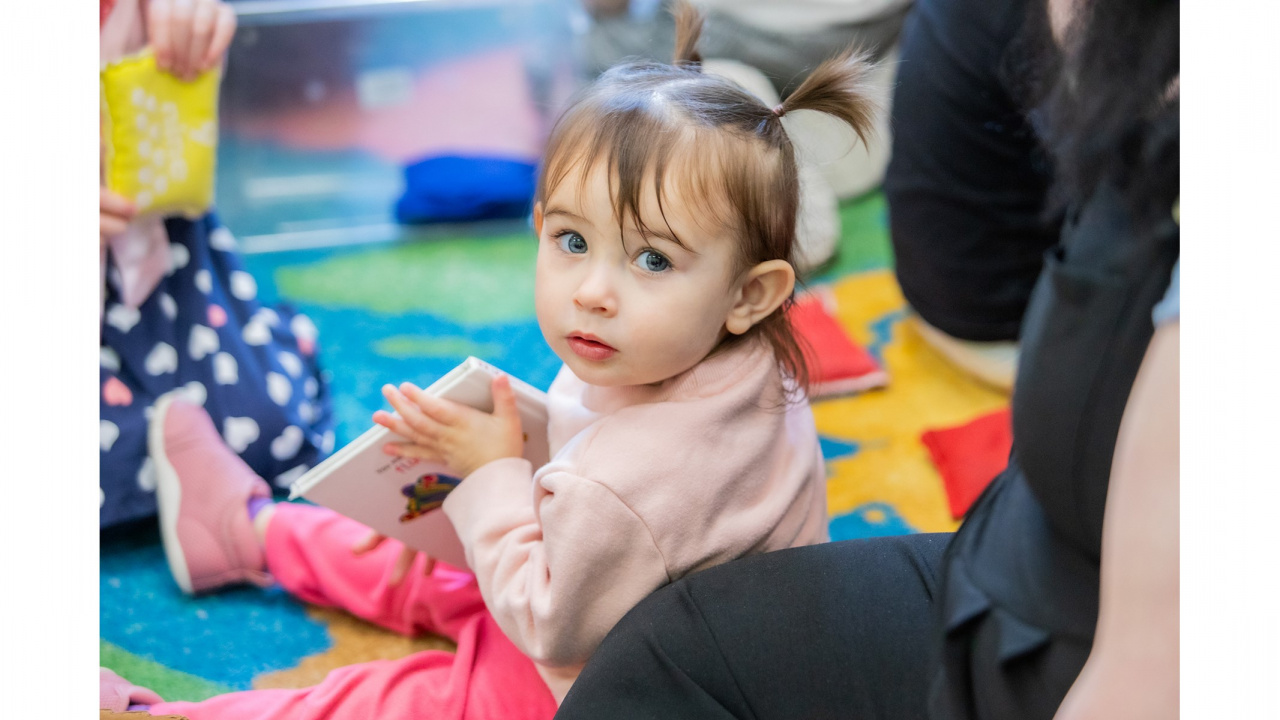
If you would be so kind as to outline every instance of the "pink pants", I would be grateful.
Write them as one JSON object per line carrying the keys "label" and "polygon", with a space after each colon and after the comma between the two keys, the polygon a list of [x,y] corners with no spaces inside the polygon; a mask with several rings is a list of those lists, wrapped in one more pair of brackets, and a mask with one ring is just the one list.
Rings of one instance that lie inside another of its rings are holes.
{"label": "pink pants", "polygon": [[367,555],[355,556],[350,549],[369,529],[324,508],[284,503],[278,505],[265,539],[268,570],[291,594],[311,604],[340,607],[359,617],[407,635],[430,632],[456,640],[458,652],[425,651],[397,660],[379,660],[333,670],[318,686],[302,689],[253,690],[220,695],[198,703],[175,702],[152,705],[151,714],[182,714],[193,720],[228,718],[243,720],[374,718],[446,718],[550,720],[556,711],[555,700],[531,661],[510,642],[484,606],[473,574],[438,564],[430,575],[423,575],[421,556],[401,584],[392,588],[387,582],[402,545],[389,540]]}

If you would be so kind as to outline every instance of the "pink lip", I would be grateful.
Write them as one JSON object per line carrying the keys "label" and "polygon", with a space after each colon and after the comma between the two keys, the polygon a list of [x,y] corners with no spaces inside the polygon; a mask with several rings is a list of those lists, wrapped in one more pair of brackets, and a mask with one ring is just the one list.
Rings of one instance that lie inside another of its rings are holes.
{"label": "pink lip", "polygon": [[583,358],[594,361],[603,361],[614,355],[618,351],[594,336],[586,333],[576,333],[567,337],[568,344],[573,352]]}

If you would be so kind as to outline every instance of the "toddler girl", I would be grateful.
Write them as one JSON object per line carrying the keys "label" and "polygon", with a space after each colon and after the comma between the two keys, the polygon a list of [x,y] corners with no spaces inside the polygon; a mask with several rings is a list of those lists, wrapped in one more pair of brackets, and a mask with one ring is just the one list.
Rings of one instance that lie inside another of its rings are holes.
{"label": "toddler girl", "polygon": [[[685,8],[677,65],[629,64],[609,71],[578,98],[552,131],[533,214],[539,241],[535,309],[546,340],[566,364],[549,390],[551,462],[537,469],[520,457],[522,430],[507,378],[494,380],[495,412],[488,414],[430,397],[409,384],[384,389],[397,414],[378,412],[374,419],[409,439],[385,448],[390,454],[445,461],[463,480],[444,502],[473,573],[416,558],[414,571],[396,578],[400,546],[391,540],[361,554],[351,552],[369,530],[326,509],[295,504],[271,505],[262,482],[222,447],[201,410],[176,399],[162,404],[153,421],[153,447],[161,465],[162,506],[177,514],[176,531],[164,537],[172,566],[198,590],[235,580],[277,581],[306,602],[337,606],[402,633],[435,632],[456,640],[457,654],[433,652],[342,668],[311,689],[236,692],[199,703],[157,703],[150,711],[200,718],[408,717],[549,718],[588,658],[612,626],[643,597],[676,578],[747,555],[828,540],[823,461],[804,388],[804,364],[783,312],[795,286],[791,257],[797,206],[796,164],[780,117],[796,109],[822,110],[862,130],[868,110],[857,86],[867,68],[848,54],[822,65],[783,105],[770,109],[730,82],[698,73],[696,15]],[[201,479],[215,475],[240,478],[237,493]]]}

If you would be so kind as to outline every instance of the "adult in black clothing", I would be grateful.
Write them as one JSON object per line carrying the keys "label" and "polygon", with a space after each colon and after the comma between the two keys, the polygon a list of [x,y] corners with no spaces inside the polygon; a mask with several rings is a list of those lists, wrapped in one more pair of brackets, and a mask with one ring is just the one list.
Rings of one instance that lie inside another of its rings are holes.
{"label": "adult in black clothing", "polygon": [[901,39],[901,56],[892,105],[893,150],[884,183],[897,277],[905,298],[916,313],[923,336],[958,365],[991,384],[1007,389],[1012,384],[1019,332],[1030,293],[1041,269],[1043,253],[1056,243],[1062,218],[1045,212],[1051,174],[1050,163],[1027,116],[1028,66],[1036,58],[1044,24],[1043,0],[929,1],[919,2],[905,21]]}
{"label": "adult in black clothing", "polygon": [[1041,102],[1066,212],[1061,244],[1049,253],[1024,317],[1019,373],[1014,399],[1014,443],[1009,465],[977,502],[958,533],[870,539],[788,550],[740,560],[682,579],[640,603],[607,637],[566,698],[557,718],[982,718],[986,719],[1169,718],[1178,716],[1178,321],[1166,308],[1176,299],[1178,164],[1178,3],[1174,0],[1109,0],[1074,9],[1050,0],[1055,34],[1065,50]]}

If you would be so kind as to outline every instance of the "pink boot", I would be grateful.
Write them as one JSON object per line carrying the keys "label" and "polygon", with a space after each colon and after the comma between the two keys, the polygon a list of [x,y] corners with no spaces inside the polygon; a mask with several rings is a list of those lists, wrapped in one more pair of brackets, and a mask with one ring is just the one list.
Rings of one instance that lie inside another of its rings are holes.
{"label": "pink boot", "polygon": [[148,705],[164,702],[161,697],[153,691],[130,683],[110,669],[100,667],[100,709],[116,712],[125,712],[131,704]]}
{"label": "pink boot", "polygon": [[270,488],[224,442],[205,410],[187,400],[180,390],[162,395],[155,403],[148,433],[149,453],[156,466],[158,511],[164,549],[173,578],[184,592],[192,594],[243,581],[265,586],[273,581],[265,571],[265,555],[252,526],[246,503],[252,496],[270,497]]}

